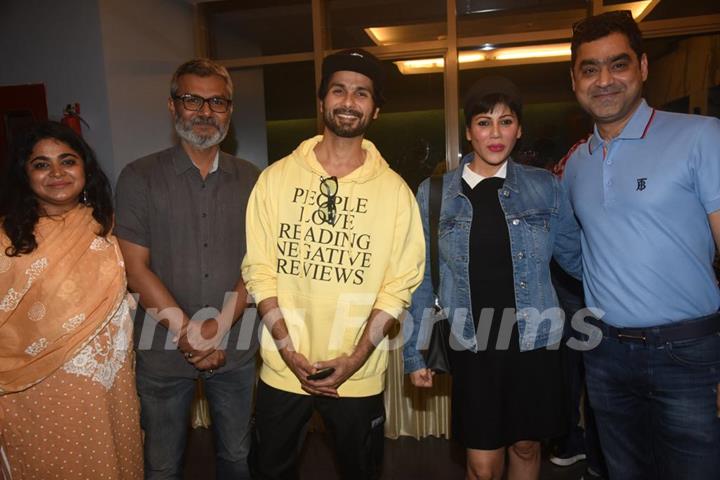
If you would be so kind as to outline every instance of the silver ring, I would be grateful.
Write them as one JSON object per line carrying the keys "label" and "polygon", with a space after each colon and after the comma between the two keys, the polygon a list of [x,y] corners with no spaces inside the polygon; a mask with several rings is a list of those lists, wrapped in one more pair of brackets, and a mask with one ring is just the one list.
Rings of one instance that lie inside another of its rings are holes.
{"label": "silver ring", "polygon": [[189,359],[193,357],[193,354],[191,352],[187,352],[184,354],[186,359]]}

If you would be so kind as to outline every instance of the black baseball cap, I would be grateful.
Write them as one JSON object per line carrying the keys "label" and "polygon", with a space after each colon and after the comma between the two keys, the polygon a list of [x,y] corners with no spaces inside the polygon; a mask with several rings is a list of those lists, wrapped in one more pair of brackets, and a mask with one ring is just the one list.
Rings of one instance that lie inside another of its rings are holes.
{"label": "black baseball cap", "polygon": [[350,71],[359,73],[366,76],[372,80],[373,84],[373,96],[376,106],[380,107],[384,102],[383,89],[385,76],[380,61],[372,54],[362,49],[347,49],[330,55],[325,58],[322,65],[322,77],[320,86],[318,90],[318,96],[321,101],[327,93],[328,85],[330,79],[335,72],[340,71]]}

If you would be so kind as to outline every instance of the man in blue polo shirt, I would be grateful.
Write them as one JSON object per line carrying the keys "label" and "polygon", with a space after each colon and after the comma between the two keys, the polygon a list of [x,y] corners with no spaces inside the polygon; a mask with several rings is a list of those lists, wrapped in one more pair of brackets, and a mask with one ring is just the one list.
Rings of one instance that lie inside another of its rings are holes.
{"label": "man in blue polo shirt", "polygon": [[628,12],[613,12],[585,19],[573,28],[571,73],[573,88],[579,103],[595,120],[595,133],[572,149],[563,175],[582,229],[584,284],[587,304],[604,312],[597,325],[604,333],[601,345],[585,354],[589,398],[596,415],[602,445],[611,479],[716,479],[720,473],[720,429],[718,385],[720,381],[720,294],[711,264],[720,235],[720,121],[707,117],[660,112],[650,107],[642,97],[642,85],[648,74],[648,63],[639,29]]}

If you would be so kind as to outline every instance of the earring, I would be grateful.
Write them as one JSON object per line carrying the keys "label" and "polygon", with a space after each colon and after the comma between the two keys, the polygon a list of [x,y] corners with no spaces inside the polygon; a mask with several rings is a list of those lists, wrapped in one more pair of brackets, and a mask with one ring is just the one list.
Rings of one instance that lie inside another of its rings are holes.
{"label": "earring", "polygon": [[87,194],[87,192],[84,188],[82,192],[81,202],[85,205],[89,205]]}

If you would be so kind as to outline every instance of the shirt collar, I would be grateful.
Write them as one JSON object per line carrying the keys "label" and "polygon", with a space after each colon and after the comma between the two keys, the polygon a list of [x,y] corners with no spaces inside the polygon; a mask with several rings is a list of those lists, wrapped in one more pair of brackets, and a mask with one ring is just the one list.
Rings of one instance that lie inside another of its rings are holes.
{"label": "shirt collar", "polygon": [[[192,167],[197,168],[197,167],[187,154],[180,144],[177,144],[174,148],[172,158],[175,171],[177,175],[179,175],[185,172]],[[215,172],[219,168],[225,172],[229,172],[229,167],[227,163],[227,159],[221,157],[220,153],[220,149],[218,149],[209,173]]]}
{"label": "shirt collar", "polygon": [[211,168],[208,173],[213,173],[218,170],[219,162],[219,155],[220,151],[219,148],[216,152],[216,154],[212,164]]}
{"label": "shirt collar", "polygon": [[[627,139],[639,139],[644,138],[654,117],[655,110],[648,105],[644,98],[641,102],[632,116],[621,132],[616,138]],[[596,123],[593,134],[588,142],[588,147],[591,154],[600,146],[605,142],[600,135]]]}
{"label": "shirt collar", "polygon": [[[462,191],[461,182],[463,177],[464,167],[472,161],[474,157],[474,152],[470,152],[463,157],[460,161],[459,167],[450,172],[451,180],[445,193],[443,198],[452,198],[460,195]],[[506,172],[504,187],[516,192],[518,191],[515,180],[517,174],[516,170],[520,167],[509,157],[504,167]]]}
{"label": "shirt collar", "polygon": [[[490,177],[486,177],[475,172],[470,168],[470,164],[466,163],[463,167],[463,171],[462,176],[463,180],[469,185],[472,190],[475,186],[483,180]],[[505,162],[495,174],[491,176],[491,177],[495,177],[505,179],[507,175],[507,162]]]}

